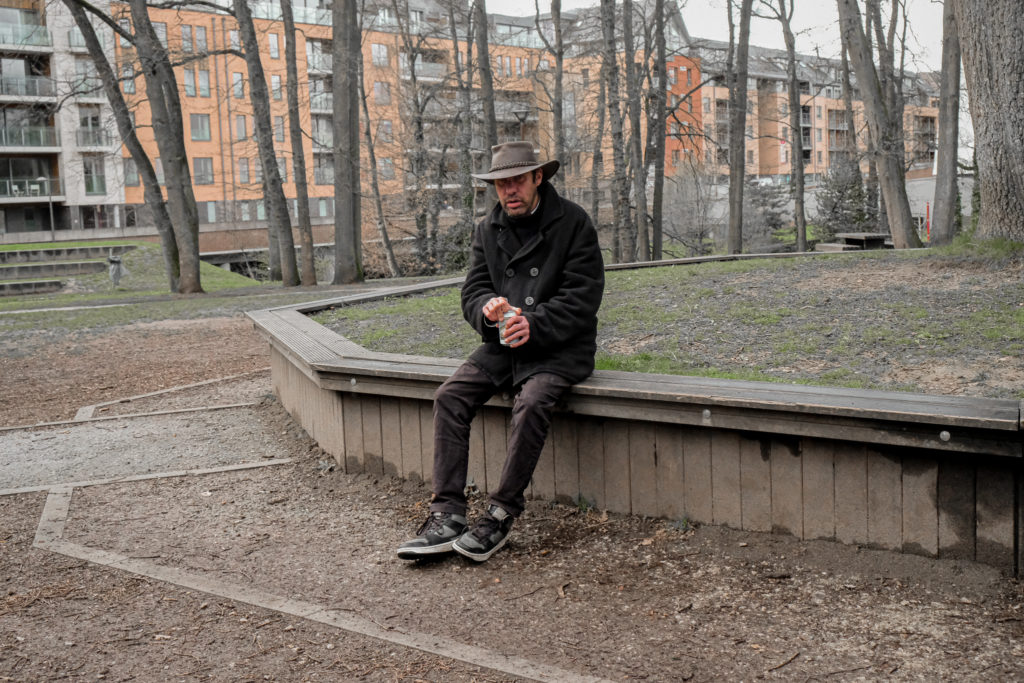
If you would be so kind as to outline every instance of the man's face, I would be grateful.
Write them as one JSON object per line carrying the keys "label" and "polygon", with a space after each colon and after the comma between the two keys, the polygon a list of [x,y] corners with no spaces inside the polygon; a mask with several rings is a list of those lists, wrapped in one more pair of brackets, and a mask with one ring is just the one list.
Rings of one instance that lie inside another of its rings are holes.
{"label": "man's face", "polygon": [[517,217],[527,215],[534,209],[539,201],[538,189],[543,177],[542,171],[538,169],[533,171],[521,174],[513,177],[495,180],[494,184],[500,203],[506,214],[512,217]]}

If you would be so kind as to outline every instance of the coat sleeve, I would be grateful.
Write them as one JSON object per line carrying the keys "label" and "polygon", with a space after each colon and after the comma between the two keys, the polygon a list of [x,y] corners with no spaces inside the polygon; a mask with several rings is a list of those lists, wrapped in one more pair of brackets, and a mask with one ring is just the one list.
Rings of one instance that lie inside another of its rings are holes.
{"label": "coat sleeve", "polygon": [[486,324],[482,311],[483,305],[492,298],[498,296],[488,268],[483,241],[486,219],[476,225],[471,245],[470,256],[470,266],[461,291],[461,302],[464,318],[481,336],[484,341],[498,340],[497,329]]}
{"label": "coat sleeve", "polygon": [[564,275],[556,294],[525,315],[530,323],[531,343],[536,342],[540,348],[551,348],[565,345],[585,333],[592,335],[597,323],[596,316],[603,296],[604,284],[604,265],[596,231],[589,217],[583,214],[576,224],[572,240],[568,248],[564,268]]}

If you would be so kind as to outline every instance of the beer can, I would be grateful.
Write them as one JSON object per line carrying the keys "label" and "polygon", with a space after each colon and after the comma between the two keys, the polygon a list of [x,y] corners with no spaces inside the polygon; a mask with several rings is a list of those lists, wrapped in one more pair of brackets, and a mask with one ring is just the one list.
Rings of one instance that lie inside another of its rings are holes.
{"label": "beer can", "polygon": [[508,320],[517,315],[516,310],[509,308],[511,309],[506,310],[502,319],[498,322],[499,340],[502,345],[508,346],[509,342],[504,338],[505,330]]}

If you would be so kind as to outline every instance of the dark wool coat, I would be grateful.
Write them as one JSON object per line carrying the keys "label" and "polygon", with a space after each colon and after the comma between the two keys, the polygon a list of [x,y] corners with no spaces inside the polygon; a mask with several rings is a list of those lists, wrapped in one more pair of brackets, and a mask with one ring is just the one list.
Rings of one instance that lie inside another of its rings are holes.
{"label": "dark wool coat", "polygon": [[[559,196],[551,184],[545,180],[538,189],[541,198],[538,234],[520,248],[510,226],[509,220],[499,203],[476,227],[472,241],[470,268],[462,289],[461,301],[465,319],[480,333],[484,343],[470,356],[469,362],[480,368],[497,386],[509,382],[517,386],[536,372],[549,372],[562,376],[576,384],[593,372],[596,347],[597,312],[602,299],[604,284],[604,266],[595,228],[586,212],[578,205]],[[529,323],[530,339],[515,350],[500,344],[497,328],[489,326],[482,313],[484,303],[496,296],[504,296],[512,306],[521,308]]]}

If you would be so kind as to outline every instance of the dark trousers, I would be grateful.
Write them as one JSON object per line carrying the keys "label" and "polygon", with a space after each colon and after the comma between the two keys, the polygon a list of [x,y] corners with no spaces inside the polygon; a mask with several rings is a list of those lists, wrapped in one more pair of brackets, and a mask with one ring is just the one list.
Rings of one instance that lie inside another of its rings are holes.
{"label": "dark trousers", "polygon": [[[465,491],[468,465],[470,425],[479,408],[502,388],[494,385],[480,369],[467,362],[439,387],[434,397],[434,444],[433,499],[429,510],[465,514],[467,506]],[[524,492],[529,484],[547,435],[553,408],[571,385],[566,379],[552,373],[539,373],[524,381],[515,395],[505,461],[500,481],[496,487],[489,481],[490,501],[514,516],[521,515],[525,505]]]}

